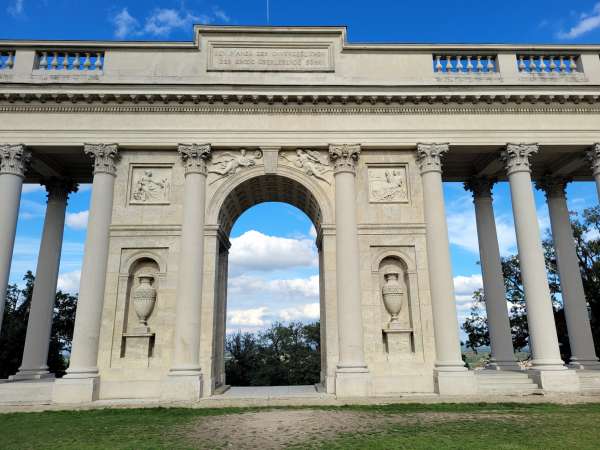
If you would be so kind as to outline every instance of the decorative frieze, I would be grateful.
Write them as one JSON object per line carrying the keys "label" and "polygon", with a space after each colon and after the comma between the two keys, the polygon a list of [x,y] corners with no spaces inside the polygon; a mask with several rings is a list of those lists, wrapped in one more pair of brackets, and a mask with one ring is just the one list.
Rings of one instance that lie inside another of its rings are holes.
{"label": "decorative frieze", "polygon": [[294,152],[282,152],[280,156],[297,168],[303,171],[307,175],[315,178],[328,184],[331,184],[330,175],[332,169],[329,163],[327,156],[320,151],[304,149],[298,149]]}
{"label": "decorative frieze", "polygon": [[600,175],[600,143],[595,143],[591,149],[586,152],[586,156],[591,164],[593,175],[596,176]]}
{"label": "decorative frieze", "polygon": [[9,143],[4,145],[0,145],[0,174],[10,174],[24,177],[25,172],[31,158],[31,153],[27,150],[23,144],[10,145]]}
{"label": "decorative frieze", "polygon": [[84,150],[85,154],[94,159],[94,174],[101,173],[107,173],[116,176],[116,162],[118,158],[118,144],[84,144]]}
{"label": "decorative frieze", "polygon": [[208,171],[208,173],[217,175],[217,178],[211,181],[211,184],[223,178],[229,177],[235,174],[242,169],[252,167],[256,165],[257,161],[263,157],[262,151],[258,150],[250,153],[245,149],[241,149],[237,155],[229,152],[224,152],[217,155],[213,160],[211,166]]}
{"label": "decorative frieze", "polygon": [[566,197],[566,188],[567,184],[572,180],[565,177],[547,175],[542,178],[536,182],[536,188],[544,192],[547,198]]}
{"label": "decorative frieze", "polygon": [[539,151],[539,144],[507,144],[506,149],[502,151],[500,156],[506,167],[507,173],[509,175],[513,173],[525,171],[530,172],[531,171],[530,164],[530,158]]}
{"label": "decorative frieze", "polygon": [[42,181],[41,184],[45,186],[47,193],[48,202],[55,201],[66,201],[70,193],[78,191],[78,184],[69,178],[57,177],[53,177]]}
{"label": "decorative frieze", "polygon": [[167,204],[170,202],[172,171],[170,166],[143,165],[145,166],[132,166],[130,178],[131,182],[129,200],[129,204]]}
{"label": "decorative frieze", "polygon": [[492,198],[492,189],[497,180],[493,178],[485,177],[471,177],[468,181],[464,182],[464,188],[469,191],[473,193],[474,198]]}
{"label": "decorative frieze", "polygon": [[441,173],[442,169],[442,158],[449,150],[449,144],[445,143],[440,144],[430,143],[419,143],[417,146],[417,161],[421,174],[429,172],[436,171]]}
{"label": "decorative frieze", "polygon": [[210,144],[179,144],[178,149],[185,168],[185,174],[199,173],[199,174],[207,175],[207,161],[211,155],[211,149]]}
{"label": "decorative frieze", "polygon": [[360,144],[331,144],[329,147],[329,157],[333,164],[335,173],[346,172],[350,172],[355,173],[356,164],[359,158],[361,150]]}
{"label": "decorative frieze", "polygon": [[373,203],[395,203],[408,202],[409,198],[408,190],[407,171],[406,166],[391,166],[387,167],[368,167],[369,194],[369,201]]}

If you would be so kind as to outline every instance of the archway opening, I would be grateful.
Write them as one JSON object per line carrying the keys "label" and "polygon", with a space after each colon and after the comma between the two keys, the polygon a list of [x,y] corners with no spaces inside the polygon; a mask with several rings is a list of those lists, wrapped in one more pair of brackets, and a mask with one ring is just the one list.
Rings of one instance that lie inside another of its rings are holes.
{"label": "archway opening", "polygon": [[320,384],[324,379],[325,365],[324,321],[322,320],[323,292],[321,280],[322,260],[318,238],[322,221],[321,208],[310,190],[297,181],[279,175],[263,175],[243,182],[231,191],[220,208],[218,224],[223,236],[219,251],[219,263],[217,273],[217,313],[222,330],[217,329],[215,348],[216,373],[220,373],[221,384],[235,386],[283,386]]}

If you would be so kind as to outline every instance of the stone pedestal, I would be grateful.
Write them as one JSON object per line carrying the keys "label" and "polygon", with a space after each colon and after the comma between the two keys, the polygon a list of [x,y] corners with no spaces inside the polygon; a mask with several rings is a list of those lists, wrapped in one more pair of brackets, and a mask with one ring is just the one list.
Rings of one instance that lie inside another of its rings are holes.
{"label": "stone pedestal", "polygon": [[537,370],[533,369],[527,372],[531,379],[542,389],[546,392],[566,393],[571,392],[578,392],[580,388],[579,378],[577,372],[574,370]]}
{"label": "stone pedestal", "polygon": [[435,392],[441,395],[471,395],[475,394],[477,389],[475,377],[473,372],[465,370],[453,372],[449,371],[441,371],[436,369],[434,372],[434,378]]}
{"label": "stone pedestal", "polygon": [[151,360],[154,345],[155,333],[152,333],[147,330],[134,330],[134,333],[128,333],[123,335],[125,352],[123,356],[124,360],[124,366],[131,368],[148,368]]}
{"label": "stone pedestal", "polygon": [[63,378],[54,383],[53,395],[52,396],[53,403],[62,404],[70,404],[89,403],[98,400],[99,396],[99,378],[97,377],[81,378]]}
{"label": "stone pedestal", "polygon": [[372,390],[371,379],[368,369],[364,368],[337,368],[335,382],[335,390],[337,398],[357,397],[365,397],[371,395]]}
{"label": "stone pedestal", "polygon": [[382,330],[386,344],[386,346],[388,357],[392,357],[402,355],[411,354],[413,351],[412,337],[413,333],[412,329],[396,327],[392,325]]}
{"label": "stone pedestal", "polygon": [[202,388],[203,384],[202,379],[202,375],[198,375],[194,374],[190,375],[172,375],[172,374],[163,380],[161,387],[160,397],[161,401],[168,401],[191,402],[200,400],[202,396]]}

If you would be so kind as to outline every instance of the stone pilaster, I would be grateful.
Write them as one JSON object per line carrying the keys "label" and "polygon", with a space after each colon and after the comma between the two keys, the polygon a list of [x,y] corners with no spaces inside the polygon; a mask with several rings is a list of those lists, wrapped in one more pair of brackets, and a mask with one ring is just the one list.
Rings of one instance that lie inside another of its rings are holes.
{"label": "stone pilaster", "polygon": [[360,277],[360,261],[356,207],[356,166],[361,150],[360,145],[336,145],[329,146],[329,154],[334,166],[335,188],[336,252],[336,270],[338,314],[339,360],[336,372],[336,396],[343,397],[368,396],[371,391],[370,375],[364,358],[362,312]]}
{"label": "stone pilaster", "polygon": [[575,382],[565,379],[560,382],[561,376],[556,374],[567,369],[561,360],[544,258],[530,173],[530,158],[540,150],[537,144],[508,144],[505,151],[500,154],[505,164],[509,180],[522,279],[526,303],[532,360],[532,368],[538,376],[537,380],[541,387],[547,390],[562,390],[567,391],[579,388]]}
{"label": "stone pilaster", "polygon": [[442,156],[449,151],[449,144],[417,144],[417,163],[420,169],[423,187],[423,195],[426,229],[427,254],[436,351],[435,374],[436,391],[441,394],[458,394],[472,392],[474,388],[474,381],[467,371],[462,360],[458,327],[457,311],[455,299],[444,198],[442,180]]}
{"label": "stone pilaster", "polygon": [[465,188],[473,193],[481,265],[487,317],[491,346],[491,360],[486,368],[497,370],[518,370],[519,368],[515,358],[507,309],[506,293],[505,289],[493,207],[492,188],[495,180],[482,177],[475,177],[465,183]]}
{"label": "stone pilaster", "polygon": [[109,234],[112,215],[114,190],[116,175],[116,163],[118,156],[118,148],[116,144],[85,144],[83,151],[93,159],[94,175],[93,179],[87,231],[81,275],[78,305],[76,315],[70,364],[65,377],[56,381],[54,389],[54,401],[58,403],[76,403],[94,401],[98,395],[98,377],[97,358],[106,280],[109,246]]}
{"label": "stone pilaster", "polygon": [[67,200],[70,193],[77,191],[77,186],[72,180],[64,178],[52,178],[43,182],[46,187],[48,199],[38,259],[36,275],[27,327],[27,332],[22,363],[17,374],[10,378],[15,380],[48,378],[55,375],[48,373],[47,359],[51,330],[63,238]]}
{"label": "stone pilaster", "polygon": [[562,297],[569,338],[571,353],[570,366],[579,369],[595,369],[600,367],[595,350],[588,313],[588,309],[579,266],[569,214],[566,197],[566,185],[571,180],[561,177],[546,176],[537,183],[537,187],[545,192],[548,204],[554,247],[555,247],[560,280]]}
{"label": "stone pilaster", "polygon": [[207,144],[180,144],[178,148],[185,170],[182,231],[180,245],[180,251],[176,305],[174,349],[169,375],[165,381],[161,393],[162,399],[197,401],[202,395],[202,373],[200,363],[200,332],[202,309],[202,295],[204,259],[204,234],[206,191],[207,162],[211,154],[211,147]]}
{"label": "stone pilaster", "polygon": [[8,283],[13,252],[22,186],[27,164],[31,157],[23,144],[14,145],[4,144],[0,146],[0,199],[2,206],[2,212],[0,216],[0,326],[1,328],[5,303],[6,291]]}

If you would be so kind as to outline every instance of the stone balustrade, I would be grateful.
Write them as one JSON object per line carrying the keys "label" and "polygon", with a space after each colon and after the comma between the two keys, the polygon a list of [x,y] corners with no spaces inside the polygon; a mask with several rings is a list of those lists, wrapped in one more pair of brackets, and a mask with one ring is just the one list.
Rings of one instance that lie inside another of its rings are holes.
{"label": "stone balustrade", "polygon": [[568,54],[529,54],[517,54],[517,65],[519,73],[536,74],[558,74],[562,75],[571,74],[575,74],[581,71],[579,65],[580,56],[575,54],[570,53]]}
{"label": "stone balustrade", "polygon": [[13,68],[14,66],[15,54],[14,50],[0,50],[0,70],[9,70]]}
{"label": "stone balustrade", "polygon": [[497,73],[498,67],[496,59],[496,55],[472,54],[468,53],[466,54],[433,54],[434,71],[439,74],[464,74],[475,73],[479,74],[486,73]]}
{"label": "stone balustrade", "polygon": [[48,51],[45,50],[41,51],[37,51],[33,69],[45,71],[102,71],[104,66],[104,52],[100,51],[70,51],[60,50]]}

